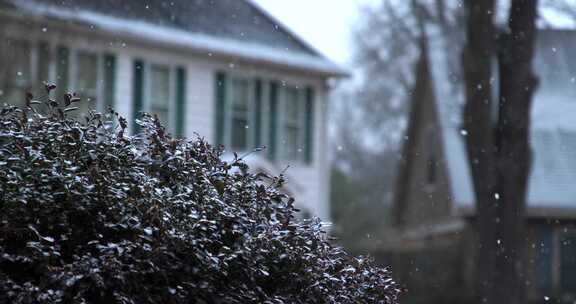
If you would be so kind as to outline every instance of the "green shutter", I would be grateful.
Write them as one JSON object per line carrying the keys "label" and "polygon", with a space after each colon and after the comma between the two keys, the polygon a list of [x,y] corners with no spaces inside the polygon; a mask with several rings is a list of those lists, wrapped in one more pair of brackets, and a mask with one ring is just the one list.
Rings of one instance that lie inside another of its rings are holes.
{"label": "green shutter", "polygon": [[115,105],[116,78],[116,56],[111,54],[106,54],[104,57],[104,80],[103,85],[104,85],[103,89],[104,103],[104,111],[107,112],[109,107],[114,109]]}
{"label": "green shutter", "polygon": [[255,124],[254,125],[254,143],[255,147],[259,147],[263,144],[262,131],[262,120],[264,115],[262,115],[262,98],[263,88],[261,79],[256,79],[254,89],[255,87],[255,91],[254,120]]}
{"label": "green shutter", "polygon": [[184,138],[185,132],[185,117],[186,87],[186,69],[183,67],[178,67],[176,71],[176,137]]}
{"label": "green shutter", "polygon": [[217,145],[223,145],[225,136],[225,128],[226,106],[226,75],[222,72],[218,72],[216,75],[215,88],[216,94],[215,99],[215,140]]}
{"label": "green shutter", "polygon": [[306,89],[305,110],[305,136],[304,141],[305,162],[308,164],[312,163],[313,159],[314,127],[314,98],[315,96],[313,88],[310,87]]}
{"label": "green shutter", "polygon": [[59,100],[68,92],[69,88],[69,77],[70,79],[69,70],[69,59],[70,53],[68,48],[64,47],[59,47],[57,53],[57,80],[56,78],[57,84],[57,100]]}
{"label": "green shutter", "polygon": [[269,117],[270,117],[269,122],[270,123],[268,137],[268,155],[271,160],[275,160],[276,156],[278,125],[277,121],[278,119],[278,89],[279,87],[277,82],[271,82],[270,85],[269,95],[270,93],[269,100],[270,104],[269,109],[270,110]]}
{"label": "green shutter", "polygon": [[140,114],[143,110],[144,96],[144,62],[141,60],[135,60],[133,66],[133,132],[137,134],[140,130],[140,126],[136,123],[136,119],[140,118]]}

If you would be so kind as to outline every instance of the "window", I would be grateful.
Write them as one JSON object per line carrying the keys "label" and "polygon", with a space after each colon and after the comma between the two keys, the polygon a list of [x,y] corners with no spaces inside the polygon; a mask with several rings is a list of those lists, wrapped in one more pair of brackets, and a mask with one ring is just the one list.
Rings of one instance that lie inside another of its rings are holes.
{"label": "window", "polygon": [[437,162],[436,164],[436,159],[434,153],[431,153],[431,154],[427,162],[427,181],[428,185],[432,186],[435,185],[436,181],[436,174],[437,176],[436,170]]}
{"label": "window", "polygon": [[242,77],[234,75],[230,76],[223,73],[217,73],[215,80],[215,128],[216,142],[223,145],[231,151],[236,152],[247,151],[262,146],[267,146],[266,154],[271,161],[279,160],[291,162],[312,163],[312,150],[314,115],[313,105],[314,93],[313,88],[304,89],[294,86],[280,86],[277,81]]}
{"label": "window", "polygon": [[2,55],[10,64],[3,68],[2,76],[3,78],[3,89],[0,95],[3,102],[7,102],[19,105],[25,105],[25,92],[30,91],[32,83],[32,59],[32,48],[28,42],[20,41],[8,41],[3,49],[4,54]]}
{"label": "window", "polygon": [[216,114],[218,143],[223,145],[234,152],[239,152],[251,150],[264,142],[263,134],[261,134],[261,125],[265,118],[262,111],[262,102],[257,102],[256,97],[262,101],[262,85],[256,85],[256,79],[237,76],[228,77],[223,74],[218,74],[216,88],[218,95]]}
{"label": "window", "polygon": [[535,271],[536,273],[536,286],[542,294],[551,294],[553,287],[553,263],[554,255],[553,251],[554,237],[554,230],[550,227],[542,227],[538,229],[536,234],[537,240],[533,246],[536,251]]}
{"label": "window", "polygon": [[173,122],[170,118],[170,114],[172,109],[171,78],[170,67],[159,65],[152,65],[150,71],[150,82],[148,86],[149,90],[148,93],[148,104],[150,113],[157,116],[160,120],[169,130],[173,130]]}
{"label": "window", "polygon": [[[81,102],[71,105],[71,106],[80,108],[75,111],[70,113],[78,118],[87,115],[90,110],[101,111],[105,111],[108,106],[114,106],[115,90],[115,84],[116,79],[115,72],[116,68],[114,55],[95,52],[82,49],[71,50],[64,46],[56,46],[53,53],[56,60],[48,63],[42,63],[43,60],[39,60],[39,77],[47,77],[41,75],[54,75],[50,78],[56,80],[57,84],[57,89],[56,96],[60,97],[69,92],[74,92],[81,98]],[[39,48],[39,58],[48,58],[47,45],[43,46]],[[46,78],[41,81],[47,80]]]}
{"label": "window", "polygon": [[305,117],[304,113],[305,109],[304,98],[304,91],[295,87],[290,87],[283,90],[282,104],[280,116],[281,116],[281,143],[280,150],[282,159],[288,161],[304,161],[304,146],[305,136],[304,132],[305,128]]}
{"label": "window", "polygon": [[82,101],[73,106],[80,108],[74,112],[77,115],[87,115],[90,110],[99,110],[98,106],[101,98],[100,96],[99,83],[102,78],[99,71],[99,56],[96,54],[82,51],[76,52],[76,63],[73,67],[74,71],[74,78],[75,84],[72,91],[78,94]]}
{"label": "window", "polygon": [[52,55],[50,44],[42,42],[38,45],[37,54],[36,75],[34,84],[36,93],[43,92],[41,93],[45,93],[44,82],[48,82],[53,80],[54,78],[51,73],[52,71],[52,60],[51,53]]}
{"label": "window", "polygon": [[428,130],[428,135],[426,139],[427,143],[428,157],[426,165],[426,169],[427,183],[430,186],[435,186],[437,179],[437,164],[436,149],[435,134],[432,128]]}
{"label": "window", "polygon": [[[138,118],[142,111],[149,113],[158,117],[167,130],[175,136],[180,137],[184,135],[185,125],[186,78],[186,68],[182,66],[174,67],[166,64],[148,63],[142,59],[135,59],[133,63],[133,103],[132,107],[134,118]],[[136,133],[140,132],[140,129],[134,120],[132,132]]]}
{"label": "window", "polygon": [[0,103],[7,102],[17,105],[24,106],[25,102],[25,93],[30,92],[37,96],[45,93],[43,82],[51,80],[51,49],[47,43],[41,42],[37,44],[28,41],[8,40],[0,49],[0,54],[9,64],[4,66],[0,74]]}
{"label": "window", "polygon": [[254,99],[252,92],[252,84],[250,80],[237,78],[232,81],[231,93],[230,126],[230,132],[231,136],[230,141],[230,148],[235,151],[241,151],[250,150],[255,139],[251,136],[250,127],[253,123],[252,112]]}
{"label": "window", "polygon": [[560,285],[562,294],[568,294],[572,296],[576,296],[576,233],[563,233],[560,238]]}

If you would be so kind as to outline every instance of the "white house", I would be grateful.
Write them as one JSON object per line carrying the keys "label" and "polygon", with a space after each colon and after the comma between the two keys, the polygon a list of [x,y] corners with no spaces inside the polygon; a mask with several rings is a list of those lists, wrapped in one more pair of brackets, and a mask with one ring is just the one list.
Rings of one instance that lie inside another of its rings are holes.
{"label": "white house", "polygon": [[[0,0],[0,34],[2,38],[1,54],[3,70],[0,74],[0,101],[16,103],[23,101],[23,91],[40,92],[42,81],[56,82],[59,97],[68,91],[76,92],[94,108],[102,111],[111,105],[132,123],[141,110],[159,115],[174,135],[192,137],[196,133],[213,143],[225,145],[227,150],[241,153],[262,146],[268,147],[265,151],[250,156],[248,161],[257,169],[279,174],[289,165],[286,175],[289,185],[287,190],[296,198],[300,208],[325,220],[329,218],[329,166],[327,154],[327,132],[328,78],[345,76],[345,71],[325,58],[252,2],[243,0],[123,0]],[[134,122],[131,128],[136,131]]]}

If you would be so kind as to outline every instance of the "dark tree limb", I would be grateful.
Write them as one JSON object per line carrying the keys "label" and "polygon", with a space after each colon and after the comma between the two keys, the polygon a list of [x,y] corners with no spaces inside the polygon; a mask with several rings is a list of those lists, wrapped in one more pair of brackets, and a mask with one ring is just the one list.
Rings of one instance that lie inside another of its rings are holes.
{"label": "dark tree limb", "polygon": [[494,224],[497,217],[497,210],[495,206],[494,191],[496,182],[495,177],[495,162],[493,133],[492,110],[492,67],[496,45],[496,35],[491,12],[494,12],[494,0],[479,1],[469,0],[467,4],[467,41],[463,54],[466,102],[463,115],[463,128],[467,131],[466,144],[467,152],[473,179],[476,201],[476,229],[477,233],[476,272],[476,290],[478,303],[495,303],[494,283],[497,275],[496,262],[494,253],[497,243],[498,226]]}
{"label": "dark tree limb", "polygon": [[526,201],[532,156],[529,140],[530,112],[532,103],[532,99],[537,83],[537,79],[532,69],[532,59],[534,55],[534,43],[536,36],[535,22],[537,11],[537,0],[512,0],[508,27],[509,31],[501,35],[498,55],[499,61],[500,87],[499,114],[497,125],[495,142],[497,149],[496,157],[497,187],[496,192],[501,202],[498,209],[498,217],[505,226],[501,230],[501,247],[497,252],[497,260],[496,267],[501,272],[495,283],[503,287],[495,289],[497,298],[506,298],[507,303],[518,304],[526,303],[525,294],[525,270],[526,266],[525,259],[525,219]]}
{"label": "dark tree limb", "polygon": [[[463,124],[467,132],[466,146],[472,172],[476,198],[477,244],[477,299],[479,303],[500,303],[525,304],[525,229],[524,225],[528,180],[531,162],[529,134],[531,101],[537,81],[531,67],[536,32],[535,23],[537,0],[512,0],[508,29],[497,39],[493,19],[495,9],[493,0],[478,1],[468,0],[467,5],[467,43],[463,55],[465,78],[466,101]],[[498,61],[499,83],[499,98],[496,105],[492,99],[493,93],[494,66]],[[498,119],[494,118],[492,110],[496,106],[498,110]]]}

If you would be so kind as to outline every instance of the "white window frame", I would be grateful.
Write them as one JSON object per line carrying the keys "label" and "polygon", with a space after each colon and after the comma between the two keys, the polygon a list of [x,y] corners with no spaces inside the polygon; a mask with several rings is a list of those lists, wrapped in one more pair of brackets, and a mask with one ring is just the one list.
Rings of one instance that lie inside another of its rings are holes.
{"label": "white window frame", "polygon": [[[24,86],[17,83],[19,81],[13,81],[13,78],[18,76],[17,74],[13,75],[6,75],[7,77],[1,85],[0,90],[2,90],[2,102],[14,103],[16,101],[10,100],[4,100],[4,95],[7,94],[3,90],[9,87],[12,89],[19,89],[30,90],[34,89],[34,83],[37,75],[36,71],[37,67],[36,65],[37,61],[37,46],[34,42],[27,39],[21,39],[13,37],[4,37],[6,41],[4,43],[21,44],[28,48],[29,55],[28,59],[28,63],[30,68],[29,73],[29,83]],[[24,98],[24,94],[22,94],[22,101],[16,104],[23,104]]]}
{"label": "white window frame", "polygon": [[[35,73],[34,76],[35,81],[50,82],[55,83],[57,76],[57,70],[55,60],[56,53],[56,49],[53,44],[46,41],[41,41],[36,43],[34,47],[35,51],[34,52],[35,63],[34,64],[34,69]],[[38,63],[40,51],[40,45],[42,42],[46,43],[47,48],[48,52],[48,79],[39,79]],[[42,86],[42,83],[37,84]]]}
{"label": "white window frame", "polygon": [[147,64],[145,64],[144,81],[143,111],[150,113],[151,107],[151,88],[152,90],[151,79],[152,69],[155,67],[166,68],[168,71],[169,90],[168,95],[168,122],[162,121],[161,123],[166,127],[168,132],[171,133],[175,132],[176,128],[176,83],[175,66],[172,64],[154,61],[147,61]]}
{"label": "white window frame", "polygon": [[[280,86],[279,98],[278,129],[278,143],[277,150],[279,153],[279,157],[281,161],[302,164],[305,162],[305,155],[304,151],[305,147],[306,127],[305,118],[305,111],[306,93],[303,86],[295,85]],[[285,128],[287,116],[287,110],[288,102],[294,102],[288,100],[287,95],[288,97],[287,91],[291,89],[297,91],[297,97],[298,129],[296,155],[296,159],[290,159],[287,155],[287,150]]]}
{"label": "white window frame", "polygon": [[104,97],[103,92],[104,87],[104,82],[103,57],[102,53],[84,48],[70,48],[69,51],[69,87],[67,89],[73,92],[78,92],[78,79],[77,74],[79,70],[78,61],[78,56],[83,53],[96,56],[96,86],[95,99],[96,97],[95,107],[93,110],[101,112],[105,110],[103,101]]}
{"label": "white window frame", "polygon": [[[270,137],[271,123],[270,112],[271,108],[270,97],[271,92],[270,85],[269,81],[262,81],[261,86],[261,126],[260,133],[261,139],[260,146],[268,147],[273,143],[270,143]],[[254,111],[254,119],[256,119],[256,114]]]}
{"label": "white window frame", "polygon": [[[248,126],[247,130],[246,143],[245,147],[237,151],[230,151],[233,152],[246,152],[255,148],[256,139],[254,137],[254,131],[256,120],[256,108],[255,83],[255,79],[251,77],[245,77],[235,74],[230,75],[230,76],[225,89],[225,94],[227,100],[225,104],[224,139],[225,146],[230,148],[230,150],[235,148],[232,147],[233,123],[232,125],[233,118],[234,94],[234,82],[239,80],[248,82],[248,103],[247,116]],[[263,124],[260,130],[267,129]],[[264,135],[265,142],[267,142],[268,136]],[[267,119],[263,119],[263,121],[268,121]],[[263,95],[265,90],[262,90]]]}
{"label": "white window frame", "polygon": [[[55,82],[56,78],[56,69],[57,69],[55,61],[56,49],[54,44],[42,39],[38,40],[12,36],[2,36],[7,41],[12,41],[27,44],[30,52],[30,79],[29,90],[38,98],[43,98],[45,93],[42,82]],[[47,63],[48,67],[47,74],[48,72],[47,79],[40,78],[39,64],[40,48],[42,44],[46,45],[48,53]],[[6,83],[2,83],[0,86],[0,90],[4,90]],[[6,102],[0,98],[0,101]]]}

